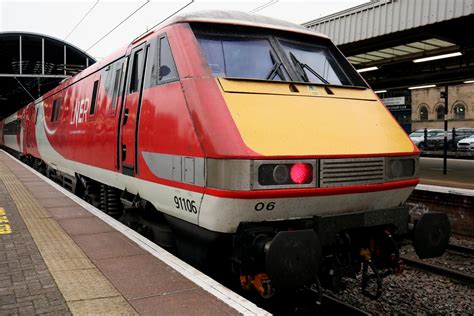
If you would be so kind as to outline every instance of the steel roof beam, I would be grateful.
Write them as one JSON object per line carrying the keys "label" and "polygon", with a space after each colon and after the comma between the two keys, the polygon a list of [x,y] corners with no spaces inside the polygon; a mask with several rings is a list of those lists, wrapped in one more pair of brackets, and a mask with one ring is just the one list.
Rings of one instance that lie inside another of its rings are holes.
{"label": "steel roof beam", "polygon": [[71,76],[66,75],[61,75],[35,74],[0,74],[0,78],[13,78],[17,77],[18,78],[67,78]]}

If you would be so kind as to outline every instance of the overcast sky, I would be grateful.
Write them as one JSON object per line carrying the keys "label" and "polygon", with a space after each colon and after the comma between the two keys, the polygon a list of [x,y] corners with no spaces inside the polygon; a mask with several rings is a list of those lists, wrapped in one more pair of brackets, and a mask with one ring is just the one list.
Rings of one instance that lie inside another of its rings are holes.
{"label": "overcast sky", "polygon": [[[190,1],[186,0],[136,0],[132,1],[102,0],[51,0],[47,1],[37,0],[24,1],[20,0],[0,0],[0,32],[11,31],[19,31],[41,33],[64,40],[86,51],[94,57],[102,58],[117,49],[127,44],[136,37]],[[196,0],[182,12],[213,9],[226,10],[237,10],[248,12],[267,4],[274,3],[256,13],[297,23],[302,23],[340,11],[369,1],[367,0],[308,0],[304,1],[294,0],[244,0],[236,1],[232,0],[224,1]],[[109,35],[94,46],[96,42],[142,5],[144,6]]]}

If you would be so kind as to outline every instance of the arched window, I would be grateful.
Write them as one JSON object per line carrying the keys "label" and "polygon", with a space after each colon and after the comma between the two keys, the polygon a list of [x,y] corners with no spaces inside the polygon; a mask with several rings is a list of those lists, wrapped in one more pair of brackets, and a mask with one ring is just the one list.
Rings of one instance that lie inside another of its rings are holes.
{"label": "arched window", "polygon": [[420,107],[419,112],[420,117],[420,121],[427,121],[428,119],[428,111],[427,107],[423,105],[423,106]]}
{"label": "arched window", "polygon": [[436,108],[436,116],[437,120],[444,120],[445,109],[443,105],[441,105]]}
{"label": "arched window", "polygon": [[459,103],[455,105],[453,110],[454,114],[454,119],[459,120],[464,120],[465,118],[465,113],[466,109],[464,105],[460,103]]}

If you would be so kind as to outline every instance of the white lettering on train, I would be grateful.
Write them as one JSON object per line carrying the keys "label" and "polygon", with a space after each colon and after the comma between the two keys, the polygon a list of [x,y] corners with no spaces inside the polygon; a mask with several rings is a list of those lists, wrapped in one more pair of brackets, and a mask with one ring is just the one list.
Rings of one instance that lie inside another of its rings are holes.
{"label": "white lettering on train", "polygon": [[70,124],[75,124],[76,127],[78,123],[86,122],[87,120],[87,113],[89,110],[89,99],[87,99],[77,100],[74,106],[74,110],[72,111],[71,116]]}

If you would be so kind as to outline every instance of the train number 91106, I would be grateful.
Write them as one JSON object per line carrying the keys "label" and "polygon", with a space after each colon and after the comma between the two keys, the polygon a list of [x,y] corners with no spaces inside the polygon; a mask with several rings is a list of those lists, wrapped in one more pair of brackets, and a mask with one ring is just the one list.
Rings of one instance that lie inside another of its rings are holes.
{"label": "train number 91106", "polygon": [[197,208],[194,200],[191,200],[175,196],[174,195],[174,200],[176,208],[179,209],[190,212],[191,213],[197,214]]}

